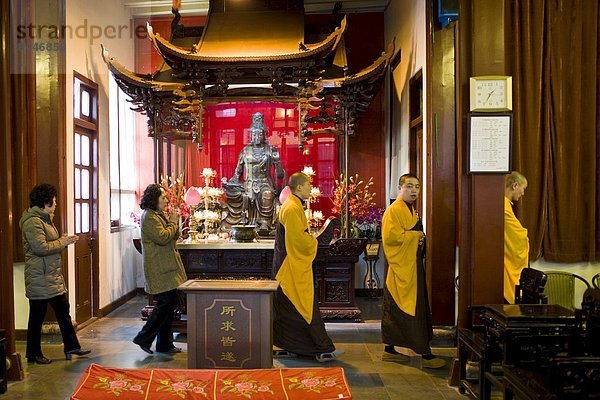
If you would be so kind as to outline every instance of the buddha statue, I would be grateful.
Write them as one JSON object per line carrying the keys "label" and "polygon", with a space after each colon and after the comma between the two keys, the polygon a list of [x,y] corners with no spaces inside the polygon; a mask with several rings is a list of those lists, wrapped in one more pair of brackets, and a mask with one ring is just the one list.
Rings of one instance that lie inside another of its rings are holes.
{"label": "buddha statue", "polygon": [[285,184],[285,172],[282,166],[278,150],[266,142],[267,128],[263,121],[263,114],[255,113],[252,117],[252,122],[250,128],[251,142],[244,147],[239,154],[238,161],[234,174],[229,181],[222,183],[227,199],[228,213],[224,221],[230,225],[244,224],[256,226],[261,235],[271,234],[274,229],[275,209],[278,204],[278,194]]}

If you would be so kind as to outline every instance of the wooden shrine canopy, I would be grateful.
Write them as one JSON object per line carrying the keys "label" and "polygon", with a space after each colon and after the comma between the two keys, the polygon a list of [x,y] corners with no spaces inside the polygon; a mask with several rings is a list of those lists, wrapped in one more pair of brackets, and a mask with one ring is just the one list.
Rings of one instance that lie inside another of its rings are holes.
{"label": "wooden shrine canopy", "polygon": [[102,46],[103,58],[122,90],[131,98],[135,110],[147,114],[149,137],[169,136],[190,137],[200,146],[202,142],[202,105],[227,101],[264,99],[298,103],[301,148],[308,136],[319,132],[310,128],[311,123],[335,123],[337,133],[352,135],[357,116],[368,107],[379,88],[381,80],[394,54],[394,43],[390,44],[385,52],[368,67],[354,74],[348,74],[343,37],[347,26],[346,18],[338,18],[337,27],[320,42],[308,44],[304,42],[304,6],[302,0],[237,2],[232,0],[210,0],[206,27],[185,27],[179,24],[180,17],[177,9],[172,24],[172,36],[169,41],[148,27],[149,38],[165,62],[154,73],[145,75],[130,71],[109,55],[109,51]]}

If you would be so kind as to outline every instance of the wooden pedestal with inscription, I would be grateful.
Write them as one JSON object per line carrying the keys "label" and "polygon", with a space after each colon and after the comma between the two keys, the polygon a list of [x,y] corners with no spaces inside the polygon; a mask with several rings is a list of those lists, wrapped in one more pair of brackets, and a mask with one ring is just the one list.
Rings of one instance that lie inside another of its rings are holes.
{"label": "wooden pedestal with inscription", "polygon": [[273,341],[271,325],[273,292],[277,290],[278,282],[270,280],[189,280],[178,288],[186,293],[187,301],[187,320],[188,368],[227,369],[248,369],[273,368],[272,352]]}

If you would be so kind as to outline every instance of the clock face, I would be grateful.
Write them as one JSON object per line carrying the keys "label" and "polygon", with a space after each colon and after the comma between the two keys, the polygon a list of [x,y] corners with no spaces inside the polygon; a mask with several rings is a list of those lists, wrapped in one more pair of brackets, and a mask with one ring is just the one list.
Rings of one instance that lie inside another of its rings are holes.
{"label": "clock face", "polygon": [[511,77],[484,78],[471,78],[471,103],[470,107],[471,111],[488,111],[508,110],[512,109],[512,92]]}
{"label": "clock face", "polygon": [[506,89],[504,81],[498,81],[490,80],[488,81],[481,81],[477,83],[476,90],[476,106],[479,108],[504,108],[506,105]]}

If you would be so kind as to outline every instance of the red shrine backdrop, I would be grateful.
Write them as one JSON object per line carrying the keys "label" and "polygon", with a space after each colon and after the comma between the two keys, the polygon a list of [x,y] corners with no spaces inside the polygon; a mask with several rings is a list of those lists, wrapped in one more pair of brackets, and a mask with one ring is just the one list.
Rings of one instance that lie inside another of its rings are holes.
{"label": "red shrine backdrop", "polygon": [[200,174],[203,168],[212,168],[218,172],[211,186],[220,187],[222,178],[229,180],[235,171],[240,151],[250,142],[250,127],[253,113],[259,112],[264,115],[264,122],[267,127],[267,142],[278,149],[283,167],[288,178],[292,173],[302,171],[306,165],[312,167],[316,173],[311,184],[320,188],[322,195],[313,208],[323,211],[325,216],[329,216],[332,205],[331,198],[336,179],[339,178],[337,137],[333,135],[321,135],[310,137],[304,146],[304,152],[299,149],[298,114],[295,103],[259,102],[237,102],[212,105],[205,107],[202,151],[198,152],[195,143],[188,142],[186,147],[185,186],[204,186],[204,179]]}

